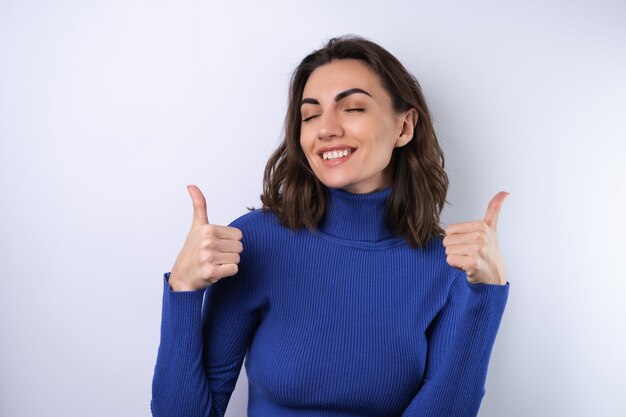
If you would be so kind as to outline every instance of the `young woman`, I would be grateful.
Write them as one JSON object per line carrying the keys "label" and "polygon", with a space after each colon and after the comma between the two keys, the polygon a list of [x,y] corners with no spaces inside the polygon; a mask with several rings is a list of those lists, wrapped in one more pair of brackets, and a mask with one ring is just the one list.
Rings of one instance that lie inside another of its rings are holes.
{"label": "young woman", "polygon": [[506,192],[499,192],[490,203],[484,220],[449,225],[444,231],[438,224],[448,185],[444,161],[419,84],[391,54],[373,42],[354,36],[335,38],[300,62],[292,77],[284,140],[266,165],[262,208],[249,212],[227,226],[209,225],[204,197],[196,186],[188,187],[194,206],[193,226],[171,272],[165,274],[161,338],[153,383],[152,411],[154,416],[223,416],[244,360],[249,382],[249,417],[353,417],[357,416],[450,417],[476,416],[482,399],[490,355],[507,301],[509,287],[497,243],[496,222]]}

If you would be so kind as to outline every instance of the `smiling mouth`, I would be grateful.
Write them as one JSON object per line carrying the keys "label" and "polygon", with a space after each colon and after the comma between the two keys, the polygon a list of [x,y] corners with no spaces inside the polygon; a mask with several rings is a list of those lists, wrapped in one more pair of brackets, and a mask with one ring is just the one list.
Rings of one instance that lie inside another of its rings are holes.
{"label": "smiling mouth", "polygon": [[345,157],[349,155],[354,151],[357,149],[347,148],[340,150],[336,150],[325,152],[321,155],[324,160],[334,160],[339,159]]}

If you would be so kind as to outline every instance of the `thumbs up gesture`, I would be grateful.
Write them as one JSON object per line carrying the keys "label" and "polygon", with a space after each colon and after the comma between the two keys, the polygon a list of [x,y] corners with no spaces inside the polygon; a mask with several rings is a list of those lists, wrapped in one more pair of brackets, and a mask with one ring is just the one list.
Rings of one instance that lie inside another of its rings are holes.
{"label": "thumbs up gesture", "polygon": [[480,283],[505,285],[507,281],[505,275],[503,260],[500,254],[496,232],[497,221],[501,206],[509,193],[502,191],[492,198],[488,206],[484,220],[459,223],[448,225],[445,229],[446,236],[443,240],[443,244],[446,250],[447,263],[466,272],[468,281],[472,283]]}
{"label": "thumbs up gesture", "polygon": [[206,200],[199,188],[191,184],[188,188],[193,204],[193,219],[191,229],[172,269],[169,280],[170,287],[175,291],[190,291],[205,288],[223,278],[235,275],[238,271],[238,265],[243,247],[241,242],[242,236],[241,230],[233,227],[208,224]]}

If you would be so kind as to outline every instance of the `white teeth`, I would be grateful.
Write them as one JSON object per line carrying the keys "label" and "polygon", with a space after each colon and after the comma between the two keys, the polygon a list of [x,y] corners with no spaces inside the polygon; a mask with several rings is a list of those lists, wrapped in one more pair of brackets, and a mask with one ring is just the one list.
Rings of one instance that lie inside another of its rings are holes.
{"label": "white teeth", "polygon": [[340,158],[346,156],[351,153],[351,149],[343,149],[345,150],[336,151],[324,152],[323,155],[323,159],[335,159]]}

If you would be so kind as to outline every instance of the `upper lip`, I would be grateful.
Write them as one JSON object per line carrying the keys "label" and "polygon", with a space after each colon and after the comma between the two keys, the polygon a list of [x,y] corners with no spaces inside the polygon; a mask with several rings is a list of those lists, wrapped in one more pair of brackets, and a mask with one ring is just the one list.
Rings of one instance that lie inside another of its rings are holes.
{"label": "upper lip", "polygon": [[324,154],[323,153],[332,151],[349,149],[353,151],[357,148],[355,148],[348,145],[346,145],[336,144],[338,145],[333,145],[324,147],[319,149],[318,151],[318,155],[322,156]]}

